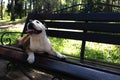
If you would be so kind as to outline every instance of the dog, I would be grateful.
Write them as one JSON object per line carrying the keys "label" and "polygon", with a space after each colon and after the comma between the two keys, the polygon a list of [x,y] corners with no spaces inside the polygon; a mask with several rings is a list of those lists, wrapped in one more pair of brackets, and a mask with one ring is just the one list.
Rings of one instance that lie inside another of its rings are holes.
{"label": "dog", "polygon": [[18,46],[21,46],[24,50],[25,48],[25,50],[28,55],[27,61],[30,63],[34,63],[35,59],[35,57],[34,53],[38,53],[40,54],[45,52],[51,55],[55,56],[59,58],[64,58],[62,59],[66,58],[66,56],[60,53],[55,51],[56,50],[53,50],[51,43],[48,37],[47,38],[46,29],[47,29],[41,22],[37,20],[34,20],[30,22],[27,24],[27,28],[26,33],[28,34],[22,37],[18,38],[17,42]]}

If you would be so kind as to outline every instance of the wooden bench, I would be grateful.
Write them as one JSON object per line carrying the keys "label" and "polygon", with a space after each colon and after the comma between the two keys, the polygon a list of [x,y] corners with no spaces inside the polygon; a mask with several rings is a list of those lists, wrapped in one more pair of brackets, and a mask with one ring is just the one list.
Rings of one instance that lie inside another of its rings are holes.
{"label": "wooden bench", "polygon": [[[80,57],[78,61],[79,61],[79,63],[68,59],[64,60],[61,60],[52,56],[44,55],[36,56],[36,60],[34,64],[31,64],[33,65],[27,63],[26,60],[27,55],[23,54],[24,52],[24,51],[17,48],[13,48],[6,46],[0,46],[0,54],[2,57],[12,61],[13,62],[17,63],[19,61],[21,65],[25,65],[38,70],[43,71],[50,74],[54,75],[61,78],[62,79],[64,78],[70,80],[120,80],[120,74],[118,70],[118,72],[115,72],[113,71],[100,68],[85,64],[85,61],[84,56],[86,43],[87,41],[94,42],[111,44],[120,45],[120,34],[119,36],[120,30],[120,13],[77,13],[57,14],[42,14],[30,13],[27,18],[26,21],[24,29],[22,35],[24,35],[26,30],[26,26],[29,21],[32,20],[36,19],[44,22],[48,27],[48,28],[47,32],[48,36],[53,37],[69,39],[80,40],[82,41]],[[117,68],[119,70],[119,64]]]}

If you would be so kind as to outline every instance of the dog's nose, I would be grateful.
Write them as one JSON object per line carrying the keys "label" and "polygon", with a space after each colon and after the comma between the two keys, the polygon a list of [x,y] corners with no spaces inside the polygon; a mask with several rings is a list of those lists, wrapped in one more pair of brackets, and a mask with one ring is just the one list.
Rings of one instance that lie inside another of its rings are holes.
{"label": "dog's nose", "polygon": [[34,25],[31,21],[28,26],[29,29],[34,29],[33,25],[34,27]]}
{"label": "dog's nose", "polygon": [[29,25],[33,26],[33,24],[34,23],[30,22]]}
{"label": "dog's nose", "polygon": [[30,23],[33,21],[31,20],[27,21]]}

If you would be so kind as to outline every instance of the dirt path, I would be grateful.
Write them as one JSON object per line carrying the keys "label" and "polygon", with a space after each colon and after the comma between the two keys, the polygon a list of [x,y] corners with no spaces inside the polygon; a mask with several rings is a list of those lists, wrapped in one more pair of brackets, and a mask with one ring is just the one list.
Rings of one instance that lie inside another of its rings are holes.
{"label": "dirt path", "polygon": [[26,23],[18,23],[16,24],[12,23],[10,24],[6,24],[0,25],[0,29],[6,29],[14,31],[22,31],[24,27],[24,24]]}

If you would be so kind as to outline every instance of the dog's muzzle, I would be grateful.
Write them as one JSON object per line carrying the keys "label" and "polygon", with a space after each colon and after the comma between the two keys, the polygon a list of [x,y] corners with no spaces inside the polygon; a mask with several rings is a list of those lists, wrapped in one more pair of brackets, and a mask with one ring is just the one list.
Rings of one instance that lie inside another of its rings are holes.
{"label": "dog's muzzle", "polygon": [[42,30],[27,30],[26,33],[33,34],[38,34],[42,33]]}
{"label": "dog's muzzle", "polygon": [[36,30],[33,26],[35,25],[33,23],[29,23],[28,27],[26,31],[26,33],[31,34],[39,34],[43,31],[41,30]]}

